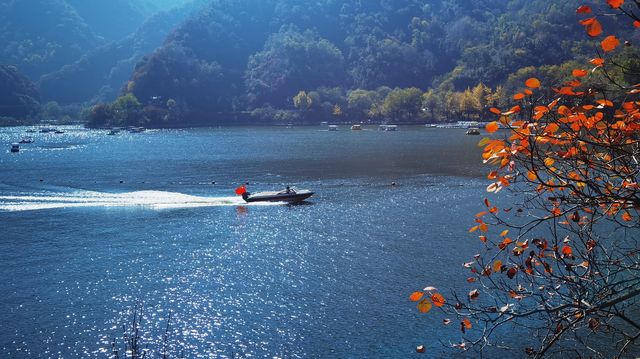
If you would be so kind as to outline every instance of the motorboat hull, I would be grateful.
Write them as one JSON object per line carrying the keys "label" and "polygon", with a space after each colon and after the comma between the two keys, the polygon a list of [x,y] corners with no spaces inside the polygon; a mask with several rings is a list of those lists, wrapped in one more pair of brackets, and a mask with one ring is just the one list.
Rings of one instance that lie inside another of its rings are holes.
{"label": "motorboat hull", "polygon": [[305,192],[287,193],[275,193],[266,192],[251,194],[246,195],[248,196],[243,196],[243,198],[247,203],[258,202],[278,202],[297,203],[302,202],[306,200],[311,197],[315,192],[306,191]]}

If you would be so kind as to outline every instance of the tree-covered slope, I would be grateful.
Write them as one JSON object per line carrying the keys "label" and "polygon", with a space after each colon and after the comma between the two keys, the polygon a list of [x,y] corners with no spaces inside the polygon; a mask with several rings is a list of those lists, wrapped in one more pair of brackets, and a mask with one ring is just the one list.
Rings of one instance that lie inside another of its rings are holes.
{"label": "tree-covered slope", "polygon": [[499,85],[512,73],[523,67],[562,63],[573,58],[583,39],[581,26],[571,16],[580,1],[551,2],[544,0],[444,0],[426,2],[418,0],[323,1],[283,0],[215,0],[206,8],[186,21],[169,36],[163,47],[146,58],[137,67],[126,90],[135,95],[143,106],[151,104],[165,109],[168,98],[176,101],[181,115],[174,118],[174,125],[213,123],[230,120],[230,115],[263,108],[294,108],[293,97],[301,90],[312,91],[312,97],[328,108],[331,96],[342,98],[342,103],[334,100],[332,105],[346,105],[346,95],[356,89],[373,90],[382,87],[422,88],[449,86],[452,90],[475,86],[479,81],[491,86]]}
{"label": "tree-covered slope", "polygon": [[39,109],[39,96],[36,88],[32,82],[25,76],[18,71],[16,67],[12,66],[0,65],[0,125],[9,125],[18,124],[26,120]]}
{"label": "tree-covered slope", "polygon": [[204,0],[191,2],[184,6],[157,13],[147,20],[134,33],[121,40],[104,45],[90,52],[77,61],[42,77],[38,83],[44,99],[54,101],[63,104],[113,100],[118,94],[134,69],[137,62],[145,55],[153,51],[161,45],[171,31],[192,12],[204,6]]}
{"label": "tree-covered slope", "polygon": [[85,53],[99,44],[100,40],[82,18],[77,13],[75,9],[62,0],[0,0],[0,63],[16,66],[22,72],[32,79],[37,79],[40,75],[57,69],[66,64],[76,60]]}

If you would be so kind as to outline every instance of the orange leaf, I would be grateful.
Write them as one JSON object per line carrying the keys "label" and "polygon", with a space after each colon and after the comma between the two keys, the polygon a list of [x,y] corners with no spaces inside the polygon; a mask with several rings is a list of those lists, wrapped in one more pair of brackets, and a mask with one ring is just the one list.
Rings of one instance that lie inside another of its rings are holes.
{"label": "orange leaf", "polygon": [[526,97],[525,96],[523,93],[518,93],[513,96],[513,99],[517,101],[517,100],[521,100]]}
{"label": "orange leaf", "polygon": [[605,64],[605,60],[601,58],[595,58],[591,60],[590,59],[590,63],[594,65],[599,67]]}
{"label": "orange leaf", "polygon": [[613,107],[614,105],[612,101],[603,99],[598,99],[600,100],[596,100],[596,101],[599,105],[609,107]]}
{"label": "orange leaf", "polygon": [[509,232],[508,228],[507,230],[503,230],[500,235],[501,237],[505,237]]}
{"label": "orange leaf", "polygon": [[595,18],[592,18],[581,21],[581,24],[585,25],[585,29],[588,35],[592,37],[596,37],[602,34],[602,26],[599,21]]}
{"label": "orange leaf", "polygon": [[499,260],[495,260],[493,266],[493,271],[496,273],[500,272],[502,267],[502,262]]}
{"label": "orange leaf", "polygon": [[568,246],[564,246],[562,249],[562,254],[565,256],[572,256],[572,248]]}
{"label": "orange leaf", "polygon": [[631,214],[627,211],[626,211],[622,214],[622,218],[625,222],[629,222],[633,220],[633,218]]}
{"label": "orange leaf", "polygon": [[424,295],[424,293],[422,292],[417,291],[413,293],[412,293],[410,297],[410,300],[414,302],[416,302],[420,300]]}
{"label": "orange leaf", "polygon": [[552,158],[549,157],[544,160],[544,162],[545,166],[550,167],[555,163],[555,160]]}
{"label": "orange leaf", "polygon": [[495,121],[493,121],[486,125],[486,131],[489,133],[493,133],[497,131],[499,127],[498,123]]}
{"label": "orange leaf", "polygon": [[583,6],[578,7],[576,11],[577,14],[587,14],[592,12],[590,11],[592,11],[590,6],[583,5]]}
{"label": "orange leaf", "polygon": [[624,0],[607,0],[608,5],[612,8],[616,9],[621,7],[624,3]]}
{"label": "orange leaf", "polygon": [[441,294],[437,293],[432,295],[431,299],[436,307],[442,307],[446,302],[444,298]]}
{"label": "orange leaf", "polygon": [[426,313],[430,311],[432,307],[432,303],[428,300],[427,299],[423,299],[417,306],[418,310],[422,313]]}
{"label": "orange leaf", "polygon": [[572,73],[573,76],[576,77],[583,77],[587,75],[588,73],[589,72],[583,69],[574,69]]}
{"label": "orange leaf", "polygon": [[607,52],[613,51],[616,47],[618,47],[620,43],[618,39],[613,35],[611,35],[607,37],[601,42],[601,46],[604,51]]}
{"label": "orange leaf", "polygon": [[463,322],[461,322],[465,329],[471,329],[472,327],[472,325],[469,319],[466,318],[461,321]]}
{"label": "orange leaf", "polygon": [[634,21],[633,25],[635,26],[633,27],[640,28],[640,21]]}
{"label": "orange leaf", "polygon": [[535,172],[533,171],[529,171],[527,174],[527,178],[531,181],[533,181],[537,180],[537,176]]}
{"label": "orange leaf", "polygon": [[493,107],[489,109],[489,111],[495,114],[499,115],[501,114],[501,110],[494,107]]}
{"label": "orange leaf", "polygon": [[533,89],[540,87],[541,85],[540,81],[536,78],[528,78],[530,79],[526,80],[525,85],[530,88],[535,88]]}

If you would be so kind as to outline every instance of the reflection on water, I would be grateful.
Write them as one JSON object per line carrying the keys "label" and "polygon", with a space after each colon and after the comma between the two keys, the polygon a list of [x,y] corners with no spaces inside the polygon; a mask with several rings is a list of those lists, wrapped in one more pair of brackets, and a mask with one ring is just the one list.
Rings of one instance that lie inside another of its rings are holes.
{"label": "reflection on water", "polygon": [[[161,131],[115,136],[69,128],[59,137],[34,136],[34,145],[18,154],[0,152],[0,293],[0,352],[2,357],[106,357],[114,337],[122,337],[122,325],[131,322],[131,311],[137,303],[144,303],[143,342],[161,349],[169,315],[169,346],[173,353],[184,351],[185,357],[406,357],[419,342],[437,348],[433,323],[442,321],[435,312],[427,321],[407,299],[408,292],[435,283],[464,283],[464,271],[451,270],[478,249],[466,232],[485,195],[476,137],[464,136],[464,131],[403,127],[397,132],[360,131],[321,132],[316,128],[244,128]],[[252,192],[292,185],[316,191],[308,206],[248,205],[232,194],[235,186],[248,181]],[[1,129],[0,146],[8,145],[22,134],[22,129]],[[64,141],[75,146],[61,151],[44,151],[49,145]],[[459,338],[440,336],[457,343]]]}

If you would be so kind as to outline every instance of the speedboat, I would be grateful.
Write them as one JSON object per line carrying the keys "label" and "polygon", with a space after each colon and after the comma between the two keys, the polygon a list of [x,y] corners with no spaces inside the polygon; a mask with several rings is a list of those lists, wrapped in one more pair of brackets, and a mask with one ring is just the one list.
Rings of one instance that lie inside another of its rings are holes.
{"label": "speedboat", "polygon": [[244,185],[236,189],[236,194],[241,195],[244,200],[248,203],[255,202],[281,202],[296,203],[303,202],[314,194],[314,192],[307,190],[301,190],[288,187],[285,189],[280,191],[249,193]]}
{"label": "speedboat", "polygon": [[31,137],[23,137],[19,142],[19,144],[29,144],[34,142],[33,138]]}
{"label": "speedboat", "polygon": [[466,135],[480,135],[480,131],[479,128],[475,127],[472,127],[467,130]]}
{"label": "speedboat", "polygon": [[359,124],[355,124],[351,126],[351,130],[356,131],[362,130],[362,126]]}

